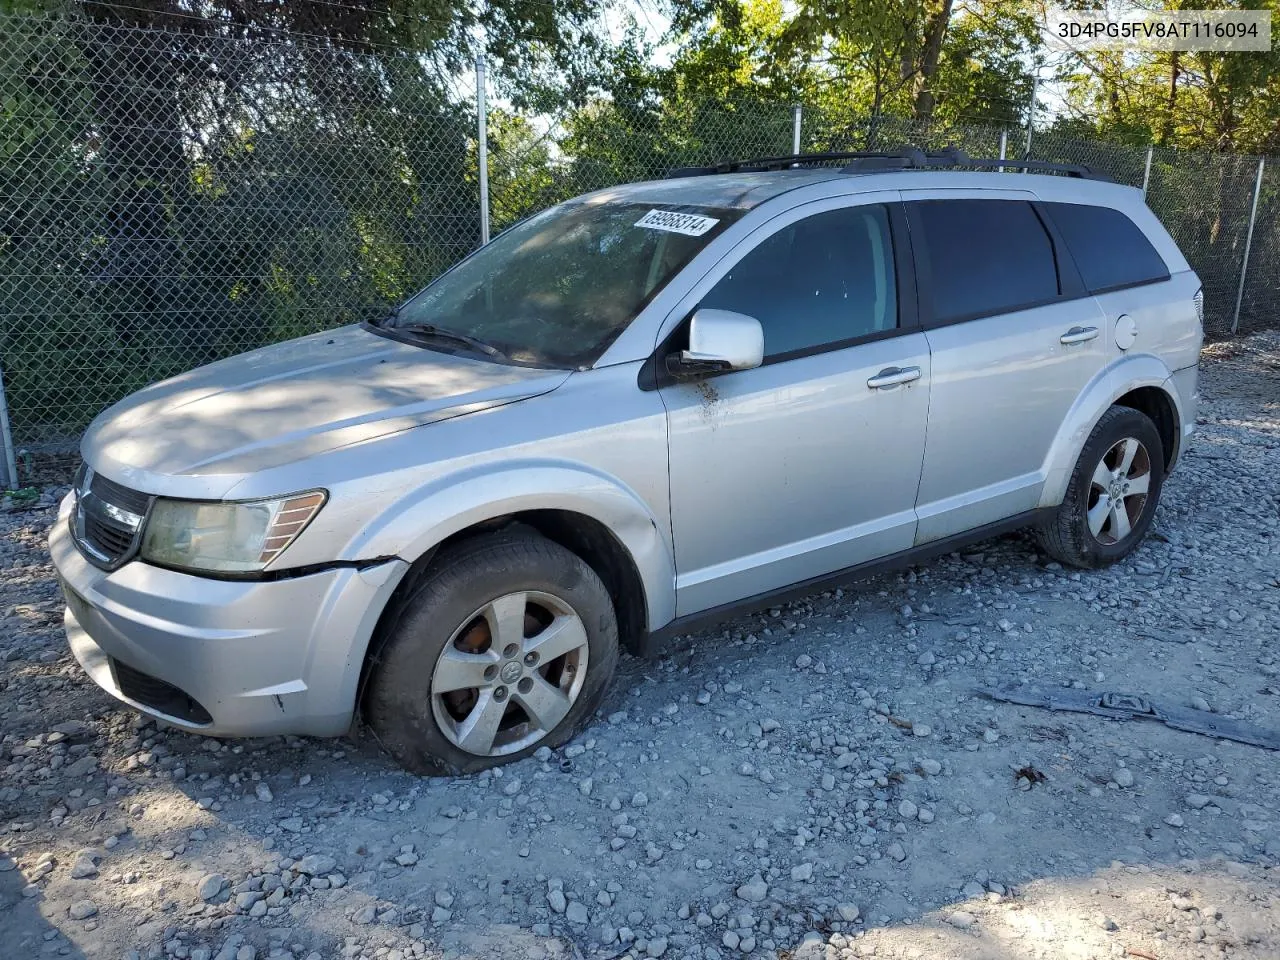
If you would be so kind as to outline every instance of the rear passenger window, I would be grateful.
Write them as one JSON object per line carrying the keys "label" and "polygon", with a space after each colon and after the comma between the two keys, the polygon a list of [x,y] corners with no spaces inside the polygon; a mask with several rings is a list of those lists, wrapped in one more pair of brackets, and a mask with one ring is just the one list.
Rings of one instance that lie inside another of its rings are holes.
{"label": "rear passenger window", "polygon": [[893,255],[887,211],[881,204],[825,211],[781,228],[750,251],[707,294],[698,306],[739,312],[758,318],[763,328],[766,359],[837,344],[843,341],[895,329],[898,316]]}
{"label": "rear passenger window", "polygon": [[1111,289],[1166,279],[1170,276],[1166,264],[1139,227],[1122,212],[1106,207],[1065,203],[1046,203],[1045,207],[1067,246],[1090,293],[1099,293]]}
{"label": "rear passenger window", "polygon": [[1052,242],[1034,209],[1026,201],[961,199],[917,201],[910,205],[912,229],[923,232],[929,286],[923,296],[933,322],[952,322],[1005,313],[1053,300],[1060,294],[1059,281]]}

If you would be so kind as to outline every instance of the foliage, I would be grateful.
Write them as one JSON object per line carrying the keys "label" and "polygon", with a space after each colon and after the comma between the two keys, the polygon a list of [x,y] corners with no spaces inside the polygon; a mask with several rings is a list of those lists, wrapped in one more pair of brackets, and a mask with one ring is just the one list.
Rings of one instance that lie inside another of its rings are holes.
{"label": "foliage", "polygon": [[[618,32],[603,19],[619,0],[390,0],[82,0],[0,0],[0,355],[19,444],[74,437],[96,411],[134,389],[213,358],[382,312],[472,249],[479,240],[479,183],[471,58],[483,49],[490,70],[489,189],[495,230],[585,190],[664,175],[673,167],[791,151],[792,104],[804,103],[804,146],[813,150],[957,145],[988,156],[998,151],[1001,131],[1026,125],[1034,75],[1049,68],[1066,94],[1051,123],[1037,125],[1035,154],[1042,159],[1092,159],[1125,182],[1140,182],[1146,144],[1157,143],[1150,196],[1196,264],[1223,278],[1238,276],[1254,161],[1189,160],[1174,150],[1280,151],[1280,47],[1268,53],[1047,54],[1039,45],[1037,4],[1027,0],[643,0],[666,5],[671,30],[656,38],[631,17]],[[1275,10],[1280,0],[1228,0],[1231,5]],[[1275,252],[1278,233],[1256,237],[1255,250]],[[1212,303],[1230,300],[1229,282],[1213,282]],[[1275,179],[1261,199],[1274,223]]]}
{"label": "foliage", "polygon": [[[557,76],[562,96],[587,85],[598,68],[597,0],[556,3],[510,0],[473,5],[445,0],[271,0],[220,0],[194,8],[175,0],[86,3],[70,11],[34,0],[5,0],[0,22],[0,296],[0,354],[20,444],[75,435],[96,411],[141,386],[226,355],[381,312],[472,249],[479,240],[474,101],[457,79],[469,72],[476,30],[484,30],[495,84],[517,106],[548,95],[545,76]],[[510,186],[525,206],[545,203],[546,194],[527,181]]]}
{"label": "foliage", "polygon": [[0,486],[0,512],[25,510],[35,507],[39,502],[42,495],[40,488],[32,486],[6,490]]}
{"label": "foliage", "polygon": [[[1059,124],[1132,144],[1154,143],[1162,147],[1260,154],[1280,151],[1280,45],[1267,52],[1075,52],[1054,62],[1056,75],[1067,87],[1065,115]],[[1275,33],[1280,0],[1233,0],[1213,5],[1221,9],[1271,10]],[[1174,0],[1168,8],[1203,6]]]}
{"label": "foliage", "polygon": [[1016,122],[1028,102],[1037,31],[1027,0],[879,0],[797,0],[714,0],[705,6],[683,7],[675,22],[682,49],[672,68],[672,86],[689,96],[728,96],[731,90],[768,89],[774,97],[812,104],[830,115],[893,114],[952,120],[965,116]]}
{"label": "foliage", "polygon": [[8,312],[0,329],[10,405],[28,412],[30,433],[74,433],[85,417],[130,390],[232,352],[358,318],[372,305],[396,301],[475,243],[475,198],[464,177],[472,121],[466,109],[450,103],[432,76],[405,58],[355,54],[332,47],[240,42],[224,36],[132,30],[57,20],[54,30],[6,20],[0,44],[13,65],[0,80],[6,134],[0,156],[0,190],[7,199],[0,239],[0,298],[23,309]]}

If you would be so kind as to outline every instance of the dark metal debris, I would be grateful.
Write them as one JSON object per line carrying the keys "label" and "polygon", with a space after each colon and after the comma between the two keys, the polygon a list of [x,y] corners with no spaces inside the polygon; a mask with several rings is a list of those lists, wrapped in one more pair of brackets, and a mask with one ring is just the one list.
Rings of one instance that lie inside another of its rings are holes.
{"label": "dark metal debris", "polygon": [[1021,785],[1021,781],[1026,780],[1028,790],[1037,784],[1042,784],[1047,782],[1048,778],[1045,774],[1031,765],[1027,765],[1016,770],[1014,776],[1015,781]]}
{"label": "dark metal debris", "polygon": [[1059,711],[1081,712],[1118,720],[1145,719],[1160,721],[1170,728],[1280,751],[1280,734],[1255,726],[1191,708],[1158,706],[1144,697],[1130,694],[1057,688],[1020,687],[1016,688],[981,688],[976,692],[993,700]]}

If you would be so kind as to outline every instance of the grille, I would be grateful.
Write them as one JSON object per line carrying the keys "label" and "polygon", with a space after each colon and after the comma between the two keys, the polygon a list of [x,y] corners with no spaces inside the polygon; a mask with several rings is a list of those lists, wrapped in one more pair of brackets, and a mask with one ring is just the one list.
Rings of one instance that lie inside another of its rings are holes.
{"label": "grille", "polygon": [[[76,484],[79,496],[72,522],[73,537],[90,560],[98,565],[113,568],[131,557],[137,546],[141,530],[141,520],[147,513],[151,499],[149,495],[130,489],[96,473],[92,475],[87,487],[84,480],[88,468],[82,465]],[[136,526],[131,526],[119,517],[120,511],[140,518]]]}
{"label": "grille", "polygon": [[202,705],[180,688],[140,671],[112,658],[110,664],[117,685],[122,693],[131,700],[164,714],[193,724],[206,725],[212,723],[212,717]]}
{"label": "grille", "polygon": [[140,492],[132,490],[106,478],[100,474],[94,473],[91,485],[91,491],[95,496],[131,513],[144,516],[148,508],[151,496]]}
{"label": "grille", "polygon": [[106,518],[87,510],[84,521],[84,539],[113,560],[123,557],[132,547],[134,534],[131,530],[116,525]]}

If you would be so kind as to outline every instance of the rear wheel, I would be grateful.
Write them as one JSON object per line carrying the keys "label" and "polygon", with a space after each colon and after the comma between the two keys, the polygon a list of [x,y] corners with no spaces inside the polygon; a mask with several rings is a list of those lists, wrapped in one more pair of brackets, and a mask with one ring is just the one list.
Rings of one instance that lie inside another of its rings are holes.
{"label": "rear wheel", "polygon": [[1053,520],[1038,532],[1039,545],[1056,560],[1076,567],[1099,568],[1120,560],[1136,548],[1151,525],[1164,479],[1164,452],[1157,428],[1145,414],[1127,407],[1111,407],[1098,422],[1082,450],[1064,498]]}
{"label": "rear wheel", "polygon": [[556,746],[577,733],[597,707],[612,677],[618,654],[616,616],[606,589],[594,571],[574,553],[533,533],[486,535],[443,552],[390,621],[365,699],[366,717],[377,738],[406,768],[425,774],[468,773],[521,758],[543,745]]}

